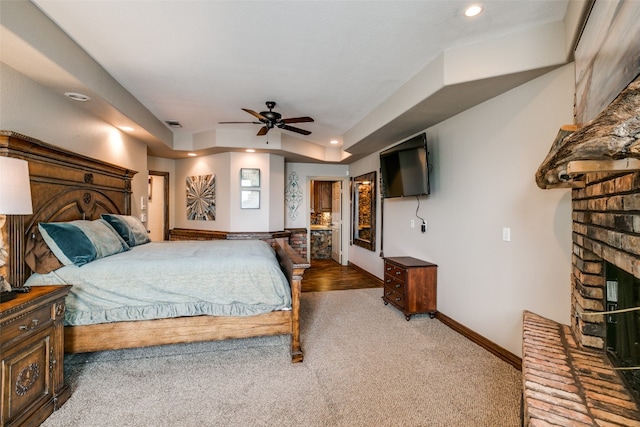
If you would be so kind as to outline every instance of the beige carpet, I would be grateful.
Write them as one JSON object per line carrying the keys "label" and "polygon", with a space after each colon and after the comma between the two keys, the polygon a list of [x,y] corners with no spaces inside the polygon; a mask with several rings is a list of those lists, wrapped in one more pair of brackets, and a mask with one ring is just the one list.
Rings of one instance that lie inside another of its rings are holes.
{"label": "beige carpet", "polygon": [[521,373],[426,314],[418,315],[407,322],[402,314],[381,302],[381,289],[363,289],[302,294],[302,339],[305,361],[301,364],[290,364],[287,337],[273,337],[106,352],[66,356],[65,372],[73,393],[65,405],[45,422],[43,426],[307,426],[519,426]]}

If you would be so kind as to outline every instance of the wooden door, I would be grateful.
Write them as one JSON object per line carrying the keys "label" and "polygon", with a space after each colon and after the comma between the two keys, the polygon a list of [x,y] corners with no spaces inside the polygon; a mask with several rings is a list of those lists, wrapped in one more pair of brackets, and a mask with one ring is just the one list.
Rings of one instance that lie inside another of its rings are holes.
{"label": "wooden door", "polygon": [[342,219],[341,209],[342,203],[342,185],[342,181],[336,181],[332,183],[331,192],[331,225],[332,237],[331,258],[336,262],[341,263],[342,248],[341,247],[342,237],[341,239]]}

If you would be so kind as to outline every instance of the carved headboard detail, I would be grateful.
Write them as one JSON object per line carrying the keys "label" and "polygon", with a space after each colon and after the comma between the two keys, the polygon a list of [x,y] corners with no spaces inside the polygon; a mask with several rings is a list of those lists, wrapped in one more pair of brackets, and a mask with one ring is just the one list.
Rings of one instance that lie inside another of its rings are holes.
{"label": "carved headboard detail", "polygon": [[8,260],[7,258],[6,275],[12,286],[22,286],[31,273],[29,268],[24,261],[25,243],[27,238],[33,238],[38,231],[38,222],[67,221],[78,219],[97,219],[103,213],[131,214],[131,180],[137,172],[78,154],[11,131],[0,131],[0,155],[24,159],[29,163],[33,209],[33,215],[7,216],[6,227]]}

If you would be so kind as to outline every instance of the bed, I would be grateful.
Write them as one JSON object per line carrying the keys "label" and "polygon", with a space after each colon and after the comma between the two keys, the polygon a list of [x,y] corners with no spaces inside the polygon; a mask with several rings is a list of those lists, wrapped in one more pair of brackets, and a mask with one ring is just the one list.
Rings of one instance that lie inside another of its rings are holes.
{"label": "bed", "polygon": [[[42,228],[42,224],[94,224],[110,218],[131,219],[131,180],[136,172],[61,149],[17,133],[2,131],[0,135],[0,154],[29,160],[33,206],[33,215],[7,217],[9,251],[7,274],[11,283],[32,285],[58,283],[68,283],[74,285],[66,302],[65,331],[65,353],[75,353],[201,341],[285,334],[291,337],[291,362],[302,362],[303,355],[300,343],[299,312],[302,276],[309,264],[292,249],[285,238],[272,239],[267,243],[258,240],[250,241],[149,242],[103,256],[81,265],[74,264],[51,268],[52,256],[47,240],[52,230]],[[84,278],[92,271],[108,279],[106,287],[93,294],[88,292],[98,286]],[[225,292],[216,291],[219,295],[198,295],[198,291],[208,287],[211,282],[218,282]],[[98,300],[107,306],[93,311],[87,309],[87,300]],[[279,278],[267,279],[256,268],[275,270]],[[234,292],[259,297],[245,305]],[[166,280],[150,278],[151,270],[155,270]],[[136,302],[129,305],[120,301],[121,297],[133,298]],[[128,289],[130,295],[117,295],[116,288]],[[211,259],[220,259],[223,271],[217,269]],[[178,297],[178,304],[167,302],[169,295]],[[232,260],[224,257],[233,252],[240,254]],[[275,293],[269,295],[263,288],[265,283]],[[147,280],[133,279],[136,271]],[[229,277],[246,276],[234,283]],[[163,303],[150,309],[154,300]],[[34,274],[34,270],[43,270],[42,274]],[[266,260],[254,257],[254,252]]]}

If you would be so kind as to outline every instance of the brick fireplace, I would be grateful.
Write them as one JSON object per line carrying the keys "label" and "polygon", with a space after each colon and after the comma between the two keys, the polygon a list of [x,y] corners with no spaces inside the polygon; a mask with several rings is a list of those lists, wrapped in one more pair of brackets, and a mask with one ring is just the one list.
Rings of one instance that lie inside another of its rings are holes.
{"label": "brick fireplace", "polygon": [[605,315],[597,314],[607,310],[605,262],[612,264],[636,277],[640,277],[640,172],[622,172],[618,173],[590,173],[583,176],[584,187],[572,189],[573,223],[571,325],[562,325],[529,312],[524,313],[523,341],[523,426],[640,426],[640,410],[637,401],[620,374],[614,369],[605,352],[607,327]]}
{"label": "brick fireplace", "polygon": [[587,313],[606,311],[605,298],[606,292],[604,270],[604,260],[635,276],[640,278],[640,172],[619,174],[590,174],[586,176],[585,187],[572,190],[573,217],[573,247],[572,302],[572,330],[578,342],[587,347],[604,350],[606,329],[605,316],[594,316]]}

